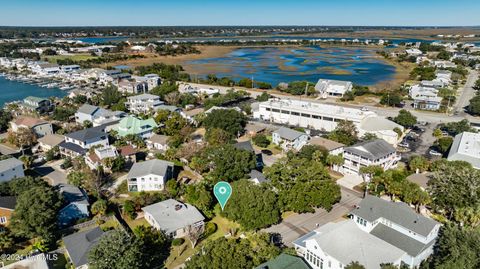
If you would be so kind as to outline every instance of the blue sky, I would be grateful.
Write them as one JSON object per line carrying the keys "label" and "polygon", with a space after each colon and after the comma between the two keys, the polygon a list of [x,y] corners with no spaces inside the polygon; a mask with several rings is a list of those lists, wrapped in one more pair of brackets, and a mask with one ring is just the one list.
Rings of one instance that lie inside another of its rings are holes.
{"label": "blue sky", "polygon": [[453,26],[461,25],[465,26],[480,25],[480,0],[474,0],[327,0],[217,0],[138,0],[134,1],[126,0],[10,0],[0,0],[1,15],[0,20],[0,25],[45,26],[150,25],[154,26],[169,25],[394,25],[411,26],[420,25]]}

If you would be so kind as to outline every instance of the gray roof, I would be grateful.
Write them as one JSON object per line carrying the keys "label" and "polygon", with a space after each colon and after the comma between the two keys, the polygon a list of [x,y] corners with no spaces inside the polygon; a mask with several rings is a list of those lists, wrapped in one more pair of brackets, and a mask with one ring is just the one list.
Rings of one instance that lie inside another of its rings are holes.
{"label": "gray roof", "polygon": [[160,99],[160,97],[159,96],[145,93],[143,94],[132,96],[127,97],[128,100],[141,100],[156,99]]}
{"label": "gray roof", "polygon": [[283,253],[278,256],[256,267],[256,269],[310,269],[311,267],[300,257]]}
{"label": "gray roof", "polygon": [[99,226],[91,230],[80,232],[64,237],[63,239],[65,247],[75,268],[79,267],[88,263],[88,256],[89,252],[98,242],[101,237],[104,233]]}
{"label": "gray roof", "polygon": [[319,146],[323,147],[329,151],[330,151],[341,148],[345,146],[344,144],[331,140],[321,137],[312,137],[309,141],[310,144]]}
{"label": "gray roof", "polygon": [[58,146],[62,148],[64,148],[77,153],[81,155],[85,154],[88,151],[86,150],[80,146],[76,144],[68,142],[62,141]]}
{"label": "gray roof", "polygon": [[58,187],[59,187],[59,191],[62,195],[67,203],[77,203],[89,205],[88,198],[84,192],[79,188],[73,185],[67,184],[59,184]]}
{"label": "gray roof", "polygon": [[431,240],[429,243],[425,244],[395,230],[380,223],[369,233],[401,249],[413,257],[417,256],[430,246],[435,243],[436,240]]}
{"label": "gray roof", "polygon": [[249,141],[238,142],[233,145],[236,149],[240,150],[244,150],[255,153],[255,151],[250,141],[248,140]]}
{"label": "gray roof", "polygon": [[78,113],[82,113],[90,115],[93,115],[99,108],[99,107],[87,104],[83,104],[77,111]]}
{"label": "gray roof", "polygon": [[388,155],[396,152],[395,148],[383,139],[377,139],[375,140],[362,142],[354,145],[350,147],[346,147],[344,150],[347,152],[364,157],[371,160],[382,158]]}
{"label": "gray roof", "polygon": [[155,134],[154,134],[149,138],[147,140],[152,142],[153,143],[164,145],[167,144],[170,137],[170,136]]}
{"label": "gray roof", "polygon": [[13,157],[8,159],[0,161],[0,172],[6,171],[16,167],[18,166],[22,166],[23,168],[23,162]]}
{"label": "gray roof", "polygon": [[14,196],[0,196],[0,208],[14,210],[16,205],[16,197]]}
{"label": "gray roof", "polygon": [[425,237],[429,235],[434,228],[439,223],[432,219],[428,218],[416,213],[415,211],[406,204],[402,202],[390,202],[374,196],[368,195],[362,200],[357,208],[351,211],[351,214],[359,216],[367,221],[372,222],[380,218],[384,218],[411,231],[412,231]]}
{"label": "gray roof", "polygon": [[458,134],[455,137],[449,152],[448,159],[449,161],[453,161],[457,160],[461,161],[465,161],[471,164],[475,168],[480,169],[480,134],[476,133],[466,132]]}
{"label": "gray roof", "polygon": [[280,128],[273,133],[277,133],[281,138],[286,139],[290,141],[292,141],[299,137],[303,135],[307,135],[305,133],[294,130],[289,128],[283,127]]}
{"label": "gray roof", "polygon": [[64,136],[80,141],[85,141],[101,137],[102,136],[107,136],[107,135],[103,130],[104,126],[99,126],[97,127],[89,128],[67,134]]}
{"label": "gray roof", "polygon": [[165,177],[169,169],[173,170],[174,164],[171,162],[164,161],[164,160],[153,159],[147,161],[135,163],[130,170],[127,176],[129,178],[134,178],[141,177],[146,175],[151,174],[159,175]]}
{"label": "gray roof", "polygon": [[314,240],[323,252],[345,265],[353,261],[357,261],[361,264],[370,269],[379,269],[381,263],[392,263],[400,260],[405,253],[404,251],[360,229],[354,221],[350,219],[335,223],[328,223],[317,229],[316,233],[310,237],[303,240],[304,241]]}
{"label": "gray roof", "polygon": [[267,181],[267,180],[264,174],[256,170],[251,170],[249,174],[248,174],[251,180],[252,179],[257,179],[259,183],[262,183]]}
{"label": "gray roof", "polygon": [[179,202],[173,199],[170,199],[142,208],[143,211],[150,214],[155,220],[159,226],[165,233],[169,234],[183,228],[193,224],[205,220],[204,216],[193,206],[189,204]]}

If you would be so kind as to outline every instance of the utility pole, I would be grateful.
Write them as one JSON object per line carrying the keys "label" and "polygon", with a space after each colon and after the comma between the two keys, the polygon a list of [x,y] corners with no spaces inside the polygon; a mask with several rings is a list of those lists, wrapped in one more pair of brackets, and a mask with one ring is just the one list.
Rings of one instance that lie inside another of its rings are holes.
{"label": "utility pole", "polygon": [[450,104],[450,100],[451,96],[448,96],[448,101],[446,111],[446,112],[447,117],[449,115],[448,112]]}
{"label": "utility pole", "polygon": [[254,78],[252,75],[251,79],[252,83],[252,90],[254,87]]}
{"label": "utility pole", "polygon": [[305,96],[307,97],[308,90],[309,82],[306,83],[305,92]]}

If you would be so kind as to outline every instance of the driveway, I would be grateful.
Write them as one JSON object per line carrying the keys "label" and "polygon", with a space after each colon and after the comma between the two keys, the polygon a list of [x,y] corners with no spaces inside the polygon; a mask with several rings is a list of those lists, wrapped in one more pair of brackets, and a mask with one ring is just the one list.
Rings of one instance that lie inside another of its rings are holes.
{"label": "driveway", "polygon": [[363,180],[361,176],[352,174],[345,174],[341,179],[337,180],[337,184],[348,189],[353,190],[353,187],[363,183]]}
{"label": "driveway", "polygon": [[346,189],[342,187],[341,191],[342,195],[341,201],[333,206],[332,210],[329,212],[323,209],[316,209],[315,213],[295,214],[288,217],[279,224],[276,225],[263,230],[264,232],[277,233],[281,235],[283,243],[287,246],[291,247],[293,241],[301,236],[310,232],[319,226],[320,226],[329,222],[334,222],[339,220],[353,209],[354,205],[358,205],[361,200],[362,194]]}
{"label": "driveway", "polygon": [[60,168],[60,166],[63,162],[63,160],[57,160],[57,161],[46,163],[42,165],[34,167],[33,170],[44,177],[46,177],[49,181],[49,183],[53,186],[55,186],[59,184],[67,184],[67,174],[64,170]]}

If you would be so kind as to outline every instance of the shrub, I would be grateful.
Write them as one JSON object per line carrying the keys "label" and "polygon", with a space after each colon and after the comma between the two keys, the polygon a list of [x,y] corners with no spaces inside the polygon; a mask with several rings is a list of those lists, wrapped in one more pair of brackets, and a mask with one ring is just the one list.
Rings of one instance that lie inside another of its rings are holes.
{"label": "shrub", "polygon": [[206,224],[204,234],[203,232],[202,238],[206,238],[213,234],[217,231],[217,225],[215,223],[211,222],[210,222]]}
{"label": "shrub", "polygon": [[178,246],[182,245],[185,241],[185,239],[181,238],[176,238],[172,240],[172,245],[174,246]]}

